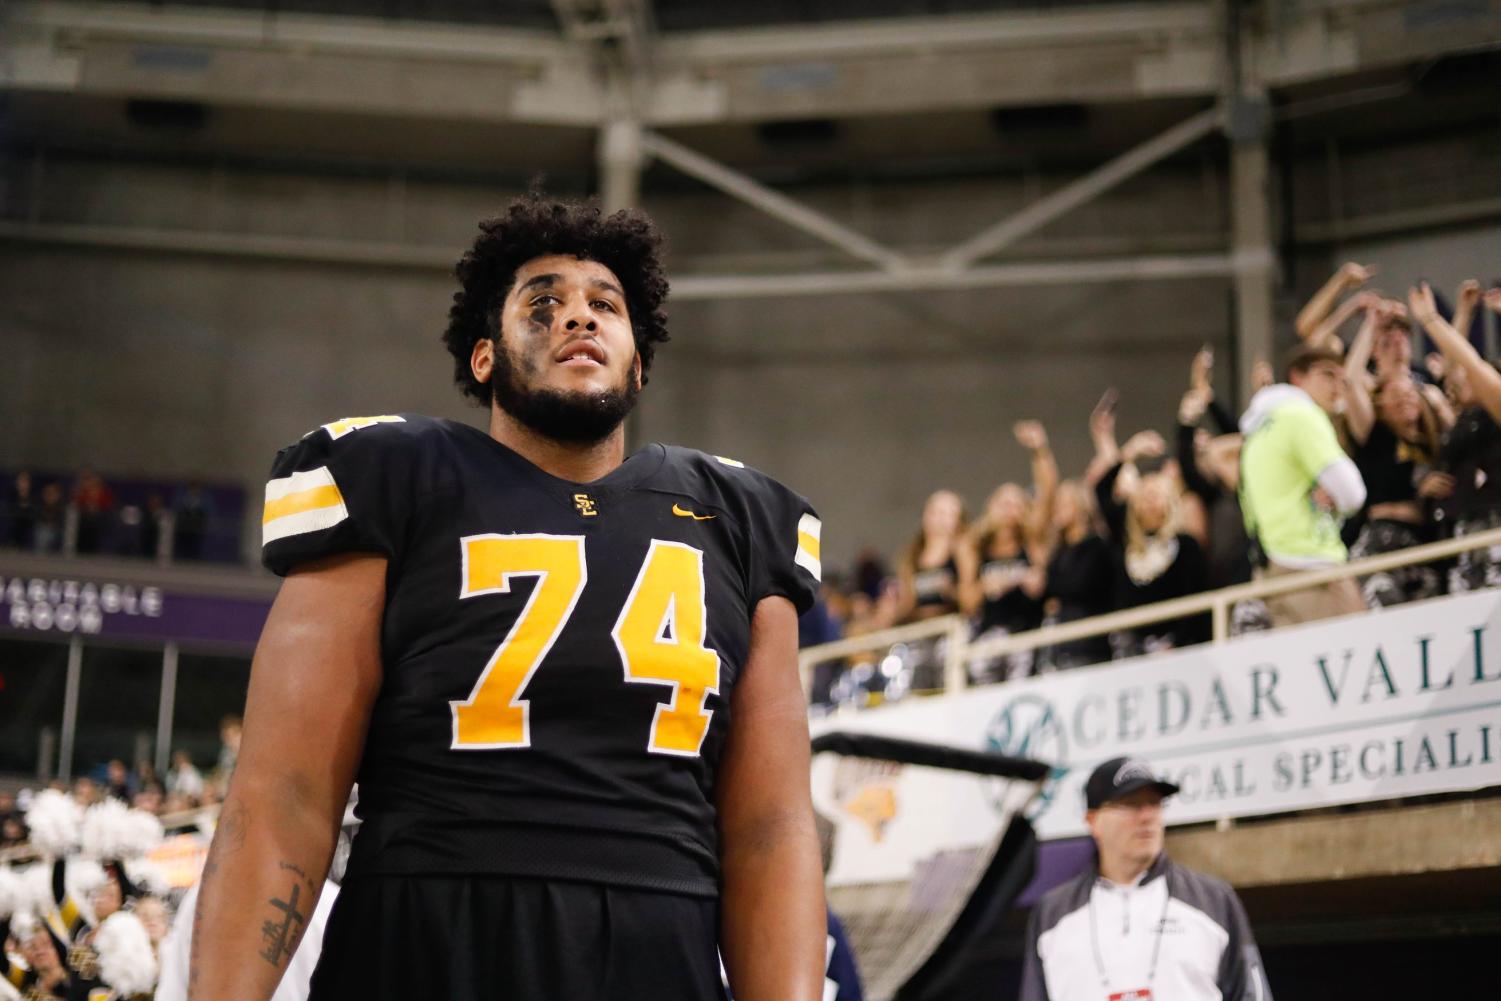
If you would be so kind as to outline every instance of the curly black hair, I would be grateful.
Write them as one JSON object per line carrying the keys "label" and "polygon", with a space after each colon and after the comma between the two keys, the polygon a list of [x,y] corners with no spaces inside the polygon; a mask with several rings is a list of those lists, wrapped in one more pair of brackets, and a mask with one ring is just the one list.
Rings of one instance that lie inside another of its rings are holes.
{"label": "curly black hair", "polygon": [[500,338],[500,312],[519,268],[531,259],[550,254],[572,255],[604,265],[615,274],[623,286],[644,382],[657,345],[669,339],[663,306],[669,287],[661,261],[662,236],[650,219],[640,211],[624,210],[605,217],[597,203],[554,201],[535,194],[511,202],[502,215],[480,223],[481,235],[454,268],[461,288],[455,293],[443,341],[454,360],[455,381],[464,394],[486,406],[491,400],[490,386],[477,380],[470,369],[474,345],[482,338]]}

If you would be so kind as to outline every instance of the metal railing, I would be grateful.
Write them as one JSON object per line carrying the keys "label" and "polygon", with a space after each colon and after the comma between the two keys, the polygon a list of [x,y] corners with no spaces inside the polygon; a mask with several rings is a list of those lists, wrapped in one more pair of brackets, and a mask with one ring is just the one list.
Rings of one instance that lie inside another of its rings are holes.
{"label": "metal railing", "polygon": [[943,692],[964,689],[968,684],[966,665],[974,660],[993,658],[1208,612],[1212,619],[1212,645],[1230,640],[1229,621],[1231,607],[1240,602],[1300,591],[1341,580],[1455,557],[1464,553],[1501,545],[1501,527],[1453,539],[1421,545],[1320,569],[1301,571],[1039,629],[980,640],[971,639],[971,625],[966,616],[952,614],[872,632],[803,649],[798,656],[805,692],[810,690],[813,666],[855,654],[876,651],[894,644],[947,637],[943,652]]}

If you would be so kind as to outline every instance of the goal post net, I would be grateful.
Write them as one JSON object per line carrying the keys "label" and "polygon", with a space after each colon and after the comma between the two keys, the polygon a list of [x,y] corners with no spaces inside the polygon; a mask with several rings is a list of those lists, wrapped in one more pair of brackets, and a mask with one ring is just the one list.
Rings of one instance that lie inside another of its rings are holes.
{"label": "goal post net", "polygon": [[829,905],[845,926],[869,1001],[920,1001],[938,996],[962,965],[969,946],[995,927],[1033,872],[1036,841],[1023,814],[1051,771],[1046,763],[883,735],[839,731],[823,733],[813,740],[813,799],[828,838],[826,888]]}

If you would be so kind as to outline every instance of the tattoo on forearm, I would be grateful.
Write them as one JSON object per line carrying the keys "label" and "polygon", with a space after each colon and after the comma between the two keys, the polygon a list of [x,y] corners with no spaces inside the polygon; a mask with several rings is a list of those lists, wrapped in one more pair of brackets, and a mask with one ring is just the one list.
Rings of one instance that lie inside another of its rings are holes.
{"label": "tattoo on forearm", "polygon": [[286,861],[280,861],[279,868],[283,871],[288,871],[293,873],[300,877],[310,890],[316,888],[316,883],[306,872],[303,868],[294,863]]}
{"label": "tattoo on forearm", "polygon": [[[262,939],[265,946],[259,955],[273,966],[277,967],[294,952],[306,923],[305,908],[301,886],[294,880],[285,899],[271,898],[268,902],[278,915],[263,922]],[[283,868],[295,868],[286,863],[282,863]]]}

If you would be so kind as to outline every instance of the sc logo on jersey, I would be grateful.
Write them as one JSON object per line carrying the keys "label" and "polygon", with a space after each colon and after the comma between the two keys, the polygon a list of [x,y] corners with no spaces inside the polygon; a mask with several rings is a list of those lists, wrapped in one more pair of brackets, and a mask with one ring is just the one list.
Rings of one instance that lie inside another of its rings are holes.
{"label": "sc logo on jersey", "polygon": [[[1031,694],[1014,697],[1001,708],[986,727],[985,738],[987,748],[995,753],[1018,757],[1028,757],[1053,764],[1052,770],[1027,817],[1032,821],[1050,808],[1055,793],[1068,770],[1068,750],[1066,729],[1049,700]],[[1005,780],[995,780],[990,785],[992,806],[999,811],[1004,809]]]}

